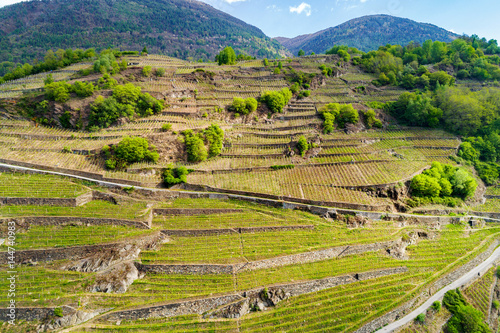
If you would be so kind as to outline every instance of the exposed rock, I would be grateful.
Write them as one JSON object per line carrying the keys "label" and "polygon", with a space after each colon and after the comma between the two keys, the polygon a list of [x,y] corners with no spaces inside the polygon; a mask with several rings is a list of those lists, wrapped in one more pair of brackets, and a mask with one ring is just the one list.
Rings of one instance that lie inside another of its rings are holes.
{"label": "exposed rock", "polygon": [[93,285],[88,288],[92,292],[115,293],[123,293],[127,291],[129,286],[136,280],[142,278],[145,274],[140,274],[136,267],[132,262],[127,262],[129,263],[124,263],[114,266],[109,270],[104,273],[99,275]]}
{"label": "exposed rock", "polygon": [[39,326],[37,330],[39,332],[45,332],[54,330],[59,329],[64,327],[77,325],[87,321],[104,312],[108,311],[110,309],[102,309],[88,312],[75,309],[69,306],[65,306],[61,309],[63,310],[63,317],[51,316],[47,317],[44,321],[44,323]]}
{"label": "exposed rock", "polygon": [[405,235],[391,247],[387,249],[387,253],[397,259],[403,260],[407,260],[408,258],[406,251],[407,246],[416,244],[421,239],[430,239],[434,238],[434,235],[426,231],[416,231],[406,235]]}
{"label": "exposed rock", "polygon": [[152,250],[157,248],[158,245],[162,243],[164,236],[160,233],[137,240],[133,243],[116,243],[113,247],[103,248],[99,251],[97,251],[89,256],[62,266],[59,269],[82,272],[96,272],[106,270],[106,269],[119,263],[136,259],[139,255],[142,249]]}
{"label": "exposed rock", "polygon": [[352,228],[357,228],[362,227],[369,226],[371,221],[367,218],[364,216],[358,215],[352,216],[354,215],[339,215],[338,214],[337,219],[346,223],[347,227]]}

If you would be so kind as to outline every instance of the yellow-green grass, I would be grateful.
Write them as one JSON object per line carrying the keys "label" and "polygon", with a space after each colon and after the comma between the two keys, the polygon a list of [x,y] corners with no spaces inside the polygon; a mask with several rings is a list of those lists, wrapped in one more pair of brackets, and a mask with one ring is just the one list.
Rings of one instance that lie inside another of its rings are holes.
{"label": "yellow-green grass", "polygon": [[500,199],[487,199],[485,203],[482,205],[477,206],[473,208],[475,211],[486,212],[500,212]]}
{"label": "yellow-green grass", "polygon": [[129,219],[134,220],[145,220],[147,212],[146,211],[147,207],[145,202],[133,202],[122,205],[116,205],[106,201],[96,200],[88,203],[82,206],[74,207],[48,206],[0,206],[0,217],[36,216],[69,216],[78,217],[101,218]]}
{"label": "yellow-green grass", "polygon": [[490,300],[490,295],[492,291],[493,284],[495,281],[495,268],[491,268],[488,272],[486,272],[483,276],[468,287],[462,292],[471,305],[484,314],[485,318],[488,318],[489,312],[491,307]]}
{"label": "yellow-green grass", "polygon": [[146,251],[141,254],[142,260],[152,264],[171,263],[214,263],[222,264],[251,261],[286,255],[306,252],[338,246],[363,244],[388,241],[396,239],[401,233],[396,228],[392,229],[380,228],[349,229],[339,223],[332,226],[317,225],[314,230],[300,230],[257,233],[231,234],[212,236],[194,237],[173,237],[171,242],[162,245],[160,251]]}
{"label": "yellow-green grass", "polygon": [[[62,247],[99,244],[113,242],[149,234],[155,231],[125,226],[99,225],[84,226],[69,225],[65,226],[31,226],[27,231],[20,229],[16,234],[16,250],[37,249],[45,248]],[[6,243],[0,246],[0,250],[6,250]]]}
{"label": "yellow-green grass", "polygon": [[81,185],[72,182],[68,179],[61,177],[49,175],[30,174],[10,173],[3,172],[5,173],[0,173],[0,197],[28,197],[33,198],[37,197],[42,198],[49,198],[53,197],[58,198],[74,198],[89,191],[88,189]]}

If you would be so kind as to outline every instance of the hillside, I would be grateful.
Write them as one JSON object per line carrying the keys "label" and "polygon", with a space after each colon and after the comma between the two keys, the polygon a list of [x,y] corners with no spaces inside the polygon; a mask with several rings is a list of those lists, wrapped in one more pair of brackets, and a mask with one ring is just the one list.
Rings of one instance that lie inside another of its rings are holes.
{"label": "hillside", "polygon": [[312,52],[319,53],[323,53],[335,45],[349,45],[365,52],[378,49],[379,45],[394,44],[405,45],[412,41],[422,43],[426,40],[440,41],[449,42],[458,37],[456,34],[431,24],[415,22],[409,19],[395,17],[387,15],[373,15],[353,19],[335,27],[329,28],[315,33],[298,36],[294,38],[287,38],[279,37],[275,39],[295,54],[302,48],[308,55]]}
{"label": "hillside", "polygon": [[273,57],[279,54],[285,55],[283,48],[276,42],[271,40],[259,29],[220,11],[206,4],[192,0],[143,0],[139,2],[128,0],[107,1],[103,0],[43,0],[24,2],[0,8],[0,61],[27,62],[43,55],[48,49],[85,48],[94,48],[101,49],[111,47],[119,48],[123,50],[141,50],[145,45],[149,52],[160,53],[185,59],[189,57],[196,59],[212,60],[222,46],[231,45],[238,51],[261,57]]}

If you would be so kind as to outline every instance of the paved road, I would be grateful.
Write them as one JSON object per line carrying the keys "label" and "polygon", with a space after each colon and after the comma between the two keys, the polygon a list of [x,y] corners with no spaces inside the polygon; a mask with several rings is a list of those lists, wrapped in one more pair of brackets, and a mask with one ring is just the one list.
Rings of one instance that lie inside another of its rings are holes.
{"label": "paved road", "polygon": [[437,293],[433,295],[423,304],[415,310],[399,320],[388,325],[384,327],[376,332],[391,332],[412,321],[420,314],[425,312],[432,304],[433,302],[441,299],[447,291],[455,289],[465,284],[474,278],[478,277],[478,273],[482,273],[486,271],[492,264],[495,261],[500,257],[500,248],[497,248],[492,254],[492,255],[483,262],[455,281],[441,289]]}

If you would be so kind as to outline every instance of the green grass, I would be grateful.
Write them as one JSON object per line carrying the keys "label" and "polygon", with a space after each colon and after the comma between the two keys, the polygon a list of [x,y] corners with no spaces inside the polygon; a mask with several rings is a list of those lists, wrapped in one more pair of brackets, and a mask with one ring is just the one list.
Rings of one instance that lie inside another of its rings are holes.
{"label": "green grass", "polygon": [[[85,245],[90,245],[113,242],[138,236],[150,234],[153,230],[138,229],[134,227],[101,225],[95,226],[31,226],[28,231],[18,231],[16,234],[16,250],[35,249],[57,247],[61,247]],[[0,247],[0,250],[6,250],[5,244]]]}
{"label": "green grass", "polygon": [[146,212],[146,203],[142,202],[135,202],[122,205],[116,205],[106,201],[95,200],[97,201],[92,201],[83,206],[75,207],[47,206],[0,206],[0,217],[34,216],[67,216],[82,217],[105,218],[127,219],[136,220],[144,220]]}
{"label": "green grass", "polygon": [[302,230],[256,233],[234,234],[198,237],[173,237],[172,241],[163,245],[159,251],[146,251],[141,254],[141,259],[153,264],[170,263],[217,263],[222,264],[251,261],[317,250],[337,246],[362,244],[394,240],[399,233],[397,229],[392,230],[383,228],[349,229],[339,223],[328,226],[318,224],[314,230]]}
{"label": "green grass", "polygon": [[62,177],[48,175],[30,174],[9,173],[0,173],[0,197],[9,197],[52,198],[74,198],[89,191],[88,189],[81,185],[73,183],[69,180]]}

